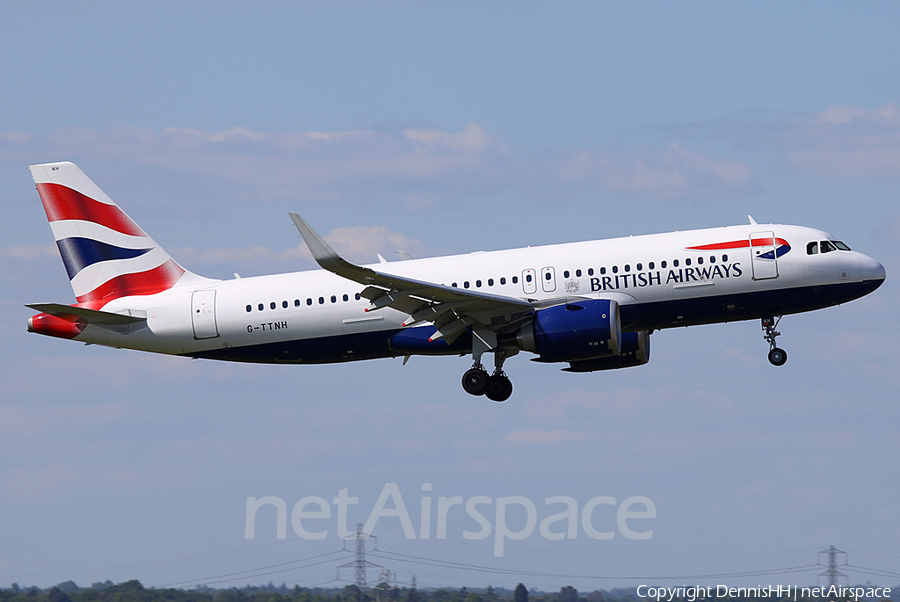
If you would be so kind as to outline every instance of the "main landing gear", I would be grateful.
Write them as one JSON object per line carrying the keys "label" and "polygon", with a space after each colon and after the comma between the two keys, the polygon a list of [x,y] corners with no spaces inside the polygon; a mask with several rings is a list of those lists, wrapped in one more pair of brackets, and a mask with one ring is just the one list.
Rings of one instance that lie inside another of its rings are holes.
{"label": "main landing gear", "polygon": [[463,374],[462,384],[465,391],[470,394],[476,396],[485,395],[489,399],[496,402],[502,402],[506,400],[511,396],[513,389],[511,381],[501,370],[498,374],[497,370],[490,376],[482,365],[476,365]]}
{"label": "main landing gear", "polygon": [[467,393],[477,396],[483,395],[492,401],[499,402],[505,401],[512,395],[513,385],[502,369],[503,363],[507,356],[506,350],[501,349],[494,352],[495,356],[495,370],[490,376],[478,360],[475,361],[472,368],[465,372],[462,378],[462,386]]}
{"label": "main landing gear", "polygon": [[787,360],[787,354],[783,349],[776,347],[776,339],[781,333],[775,330],[782,316],[776,318],[770,317],[762,318],[762,326],[764,333],[764,339],[770,344],[770,350],[768,354],[768,360],[775,366],[781,366],[785,364]]}

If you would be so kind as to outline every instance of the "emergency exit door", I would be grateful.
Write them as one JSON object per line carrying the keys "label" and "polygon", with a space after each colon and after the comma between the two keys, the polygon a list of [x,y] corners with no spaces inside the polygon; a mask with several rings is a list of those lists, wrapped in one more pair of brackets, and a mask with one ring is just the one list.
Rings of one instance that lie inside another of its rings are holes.
{"label": "emergency exit door", "polygon": [[214,338],[218,336],[215,311],[215,304],[216,290],[204,290],[202,291],[195,291],[192,295],[192,320],[194,335],[194,339],[201,339]]}

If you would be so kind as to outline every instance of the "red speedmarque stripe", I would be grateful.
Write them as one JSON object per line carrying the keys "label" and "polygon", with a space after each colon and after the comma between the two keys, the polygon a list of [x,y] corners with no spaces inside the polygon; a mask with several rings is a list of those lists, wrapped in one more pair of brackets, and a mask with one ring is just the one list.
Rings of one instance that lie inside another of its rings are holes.
{"label": "red speedmarque stripe", "polygon": [[76,298],[81,303],[103,299],[111,299],[134,295],[152,295],[170,289],[181,277],[186,272],[171,259],[156,268],[143,272],[122,275],[115,277],[91,291]]}
{"label": "red speedmarque stripe", "polygon": [[[734,242],[719,243],[689,247],[687,249],[696,250],[719,250],[745,248],[750,246],[750,240],[739,240]],[[753,246],[769,246],[774,244],[781,245],[788,245],[787,241],[780,238],[775,238],[773,244],[773,237],[759,238],[753,239]]]}
{"label": "red speedmarque stripe", "polygon": [[36,185],[48,218],[50,222],[62,220],[82,220],[96,223],[121,233],[134,236],[147,236],[135,223],[116,206],[104,204],[63,185],[50,183],[40,183]]}

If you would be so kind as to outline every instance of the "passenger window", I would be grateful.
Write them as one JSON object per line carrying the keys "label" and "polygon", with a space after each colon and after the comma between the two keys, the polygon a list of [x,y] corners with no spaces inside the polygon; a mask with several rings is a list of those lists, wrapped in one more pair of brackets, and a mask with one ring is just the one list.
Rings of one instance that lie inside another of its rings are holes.
{"label": "passenger window", "polygon": [[505,285],[506,284],[506,280],[505,277],[501,277],[500,279],[500,283],[501,285]]}
{"label": "passenger window", "polygon": [[667,267],[667,263],[665,260],[661,262],[661,268],[665,269]]}
{"label": "passenger window", "polygon": [[310,306],[314,303],[313,302],[312,298],[308,298],[306,302],[308,306]]}
{"label": "passenger window", "polygon": [[648,269],[652,270],[655,268],[655,264],[654,262],[650,262],[648,265]]}
{"label": "passenger window", "polygon": [[252,311],[252,307],[251,305],[247,305],[246,308],[246,310],[248,313]]}
{"label": "passenger window", "polygon": [[703,257],[698,257],[698,259],[697,260],[699,265],[702,265],[703,263]]}
{"label": "passenger window", "polygon": [[588,273],[589,276],[593,276],[594,274],[594,270],[593,268],[589,268]]}
{"label": "passenger window", "polygon": [[576,277],[580,277],[582,276],[582,272],[581,269],[577,269],[575,273],[576,273]]}
{"label": "passenger window", "polygon": [[691,264],[691,259],[689,258],[688,257],[685,261],[685,265],[690,266]]}
{"label": "passenger window", "polygon": [[727,263],[728,261],[728,256],[727,254],[723,254],[722,257],[722,261],[723,263]]}
{"label": "passenger window", "polygon": [[358,302],[361,298],[361,295],[358,293],[355,294],[355,298]]}
{"label": "passenger window", "polygon": [[476,287],[479,288],[482,286],[482,281],[480,280],[476,280]]}
{"label": "passenger window", "polygon": [[715,263],[715,256],[710,256],[709,260],[711,264],[712,263]]}
{"label": "passenger window", "polygon": [[331,303],[336,303],[337,299],[336,296],[332,295],[330,299],[331,301]]}
{"label": "passenger window", "polygon": [[613,266],[612,268],[612,272],[614,273],[618,273],[618,266]]}
{"label": "passenger window", "polygon": [[282,303],[282,307],[284,308],[288,308],[288,304],[289,305],[287,300],[284,300]]}
{"label": "passenger window", "polygon": [[818,253],[818,241],[814,241],[807,244],[807,254],[810,255],[814,255]]}
{"label": "passenger window", "polygon": [[513,284],[517,284],[518,282],[518,276],[513,276],[512,278],[512,282]]}
{"label": "passenger window", "polygon": [[488,286],[493,286],[494,284],[494,280],[492,279],[488,279]]}
{"label": "passenger window", "polygon": [[532,283],[532,276],[531,274],[527,274],[526,277],[526,282],[530,283],[531,281]]}
{"label": "passenger window", "polygon": [[295,299],[294,301],[294,305],[295,307],[299,307],[301,304],[300,300],[299,299]]}
{"label": "passenger window", "polygon": [[346,294],[345,293],[342,297],[342,300],[345,302],[349,301],[349,296]]}
{"label": "passenger window", "polygon": [[643,267],[641,263],[638,263],[636,266],[637,271],[642,271]]}
{"label": "passenger window", "polygon": [[325,303],[325,301],[324,297],[319,297],[318,301],[320,305]]}
{"label": "passenger window", "polygon": [[547,272],[545,275],[545,280],[550,281],[552,278],[552,274],[551,272]]}
{"label": "passenger window", "polygon": [[679,265],[679,260],[675,259],[677,260],[673,260],[673,267],[678,267]]}
{"label": "passenger window", "polygon": [[626,272],[630,272],[630,265],[628,264],[627,263],[624,267],[624,271]]}
{"label": "passenger window", "polygon": [[270,307],[273,311],[276,307],[276,303],[275,302],[271,302],[270,305]]}
{"label": "passenger window", "polygon": [[606,269],[605,267],[601,267],[600,269],[600,273],[601,275],[605,275],[606,273]]}
{"label": "passenger window", "polygon": [[467,289],[471,286],[470,285],[469,281],[465,281],[463,286]]}

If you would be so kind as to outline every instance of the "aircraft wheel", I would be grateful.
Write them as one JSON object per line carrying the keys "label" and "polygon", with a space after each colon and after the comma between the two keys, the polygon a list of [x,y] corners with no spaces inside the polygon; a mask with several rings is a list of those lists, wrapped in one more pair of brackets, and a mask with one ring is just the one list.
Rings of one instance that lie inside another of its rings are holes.
{"label": "aircraft wheel", "polygon": [[477,396],[485,394],[488,386],[488,382],[489,378],[487,372],[480,368],[472,368],[465,372],[462,378],[462,386],[467,393]]}
{"label": "aircraft wheel", "polygon": [[787,360],[787,353],[782,349],[776,347],[771,350],[768,355],[768,359],[772,365],[777,366],[781,366],[785,364]]}
{"label": "aircraft wheel", "polygon": [[508,399],[511,395],[513,391],[513,387],[509,378],[504,375],[493,375],[488,378],[486,388],[485,395],[491,400],[497,402],[502,402]]}

